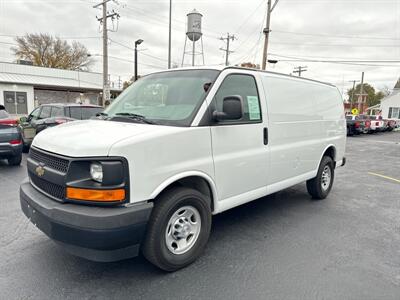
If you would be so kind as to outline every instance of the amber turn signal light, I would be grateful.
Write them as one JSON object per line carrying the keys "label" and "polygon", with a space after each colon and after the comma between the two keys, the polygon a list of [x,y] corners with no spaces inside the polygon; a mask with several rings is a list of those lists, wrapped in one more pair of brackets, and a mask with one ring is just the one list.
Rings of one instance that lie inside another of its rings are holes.
{"label": "amber turn signal light", "polygon": [[93,201],[102,202],[108,202],[123,201],[125,198],[125,189],[104,190],[86,189],[67,187],[66,196],[67,198],[75,200]]}

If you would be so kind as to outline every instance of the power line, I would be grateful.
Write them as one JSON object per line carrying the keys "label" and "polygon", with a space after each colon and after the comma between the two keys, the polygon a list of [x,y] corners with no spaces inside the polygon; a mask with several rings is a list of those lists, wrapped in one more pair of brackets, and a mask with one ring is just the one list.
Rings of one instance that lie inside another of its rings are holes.
{"label": "power line", "polygon": [[[131,47],[117,41],[113,39],[109,38],[109,42],[110,41],[118,45],[130,50],[134,51],[134,48]],[[142,55],[165,62],[169,61],[168,60],[160,58],[160,57],[155,56],[142,52],[141,55]]]}
{"label": "power line", "polygon": [[[161,21],[166,17],[162,16],[154,17],[158,16],[153,13],[150,14],[144,13],[139,12],[131,8],[125,5],[125,9],[131,12],[136,13],[142,14],[142,15],[146,17],[146,20],[144,20],[138,19],[136,14],[135,15],[135,19],[133,20],[137,21],[155,25],[156,26],[165,27],[170,25],[167,21]],[[211,33],[212,32],[208,30],[203,27],[203,36],[218,39],[219,37],[213,34],[208,34],[205,32],[209,32]],[[178,31],[181,32],[185,30],[186,30],[183,24],[183,26],[178,25],[180,26],[179,30],[176,26],[172,26],[172,30]],[[184,22],[179,22],[182,23],[187,24]],[[152,22],[149,21],[150,18]]]}
{"label": "power line", "polygon": [[[164,24],[169,24],[168,22],[164,21],[159,21],[166,19],[166,16],[160,15],[153,12],[155,11],[148,11],[143,9],[143,8],[135,6],[131,7],[128,7],[128,5],[124,5],[124,7],[133,12],[137,12],[149,18],[149,17],[154,19]],[[203,34],[204,36],[204,32],[207,32],[215,34],[219,34],[218,32],[214,31],[211,29],[202,25]],[[186,27],[186,21],[180,19],[174,18],[172,18],[173,21],[181,24]],[[132,6],[131,3],[130,6]],[[213,36],[216,37],[218,36]]]}
{"label": "power line", "polygon": [[370,45],[350,44],[312,44],[308,43],[288,42],[275,42],[272,44],[281,45],[295,45],[299,47],[357,47],[364,48],[362,47],[369,48],[389,48],[394,47],[392,48],[397,48],[400,46],[396,45]]}
{"label": "power line", "polygon": [[248,16],[238,27],[234,32],[236,33],[236,34],[240,32],[240,31],[247,22],[253,17],[255,13],[259,11],[259,9],[264,2],[266,0],[262,0],[257,6],[254,11],[251,12]]}
{"label": "power line", "polygon": [[297,32],[274,30],[275,33],[280,33],[297,35],[314,36],[324,37],[331,38],[341,38],[360,39],[366,39],[385,40],[396,40],[396,41],[400,40],[400,38],[390,37],[385,37],[369,36],[365,36],[345,35],[339,35],[325,34],[313,33]]}
{"label": "power line", "polygon": [[[109,58],[126,62],[134,63],[134,61],[132,60],[127,59],[119,57],[113,56],[109,56]],[[145,63],[137,63],[140,65],[146,66],[158,69],[166,69],[163,67],[154,65]]]}
{"label": "power line", "polygon": [[302,62],[307,62],[324,63],[341,64],[348,65],[363,66],[384,67],[400,67],[400,66],[396,65],[380,65],[375,63],[400,63],[400,60],[390,61],[367,61],[363,60],[359,61],[339,60],[328,60],[310,59],[306,59],[299,57],[283,55],[280,55],[271,53],[271,55],[284,58],[288,58],[291,60],[279,60],[281,61]]}
{"label": "power line", "polygon": [[[65,40],[74,39],[98,39],[103,38],[100,36],[55,36],[61,39],[67,39]],[[0,34],[0,37],[4,37],[15,38],[24,37],[24,35],[18,35],[4,34]]]}
{"label": "power line", "polygon": [[[240,63],[244,58],[251,57],[251,54],[254,53],[254,50],[257,51],[262,36],[264,24],[264,19],[265,21],[267,13],[266,10],[261,21],[261,28],[258,32],[258,38],[255,42],[254,46],[252,47],[250,51],[249,51],[239,59],[237,59],[237,63]],[[236,51],[245,43],[249,40],[250,36],[250,34],[247,39],[241,43],[238,47],[233,50]],[[248,54],[251,53],[250,55]],[[256,30],[255,32],[257,32]]]}

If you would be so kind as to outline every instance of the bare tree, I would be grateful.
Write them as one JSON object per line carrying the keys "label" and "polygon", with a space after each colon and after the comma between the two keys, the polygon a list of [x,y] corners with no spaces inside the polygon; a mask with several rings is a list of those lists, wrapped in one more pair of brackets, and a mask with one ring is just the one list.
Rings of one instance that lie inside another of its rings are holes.
{"label": "bare tree", "polygon": [[75,69],[88,70],[90,66],[93,62],[87,49],[84,45],[78,42],[74,41],[70,44],[66,41],[48,34],[26,34],[25,36],[16,38],[17,46],[12,48],[11,48],[17,58],[32,61],[34,65],[46,67],[75,70]]}
{"label": "bare tree", "polygon": [[385,97],[391,94],[391,90],[388,85],[384,85],[381,90],[381,91],[384,95]]}

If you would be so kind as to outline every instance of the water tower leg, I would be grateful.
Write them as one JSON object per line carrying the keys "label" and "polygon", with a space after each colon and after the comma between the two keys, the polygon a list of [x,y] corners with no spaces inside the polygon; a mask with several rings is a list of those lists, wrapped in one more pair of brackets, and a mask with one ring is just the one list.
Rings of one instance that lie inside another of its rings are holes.
{"label": "water tower leg", "polygon": [[185,37],[185,41],[184,46],[183,54],[181,66],[182,68],[184,65],[184,60],[186,48],[187,37]]}
{"label": "water tower leg", "polygon": [[204,51],[203,44],[202,35],[201,38],[201,51],[203,63],[203,67],[205,64],[204,55]]}
{"label": "water tower leg", "polygon": [[195,42],[194,33],[193,35],[193,42],[192,57],[192,66],[196,65],[195,64]]}

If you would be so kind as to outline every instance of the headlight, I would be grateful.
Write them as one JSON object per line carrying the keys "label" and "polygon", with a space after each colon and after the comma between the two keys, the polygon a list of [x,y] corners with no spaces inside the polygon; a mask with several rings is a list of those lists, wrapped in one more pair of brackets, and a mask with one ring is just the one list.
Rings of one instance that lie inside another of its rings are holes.
{"label": "headlight", "polygon": [[90,167],[90,171],[91,177],[94,181],[96,181],[100,183],[102,183],[103,179],[103,169],[101,164],[99,163],[91,163]]}

